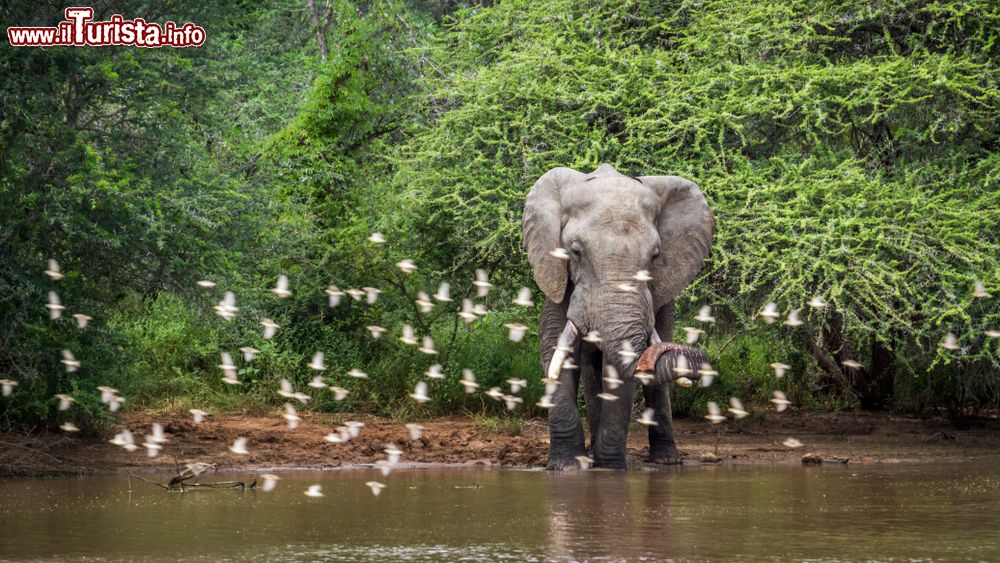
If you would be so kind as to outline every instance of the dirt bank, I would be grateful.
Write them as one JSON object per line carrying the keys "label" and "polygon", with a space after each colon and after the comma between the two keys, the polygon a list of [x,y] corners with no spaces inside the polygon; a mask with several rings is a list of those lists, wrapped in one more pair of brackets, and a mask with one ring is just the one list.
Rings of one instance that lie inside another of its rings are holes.
{"label": "dirt bank", "polygon": [[[419,440],[410,442],[407,429],[399,422],[363,416],[327,415],[304,415],[300,427],[291,431],[280,416],[257,417],[235,414],[213,416],[197,426],[187,417],[162,414],[128,414],[123,421],[139,437],[156,421],[164,426],[169,440],[158,458],[148,458],[143,447],[130,453],[101,439],[68,434],[0,434],[0,474],[39,475],[172,468],[175,460],[213,462],[224,468],[241,469],[295,467],[330,468],[372,463],[385,457],[382,451],[388,441],[399,445],[409,462],[544,467],[548,446],[546,420],[534,419],[513,427],[466,419],[424,421],[425,432]],[[1000,455],[1000,420],[988,420],[968,430],[959,430],[942,419],[931,420],[866,413],[811,412],[770,415],[765,420],[730,422],[715,426],[700,420],[676,420],[676,438],[688,464],[695,464],[705,452],[716,453],[723,463],[799,463],[804,453],[815,453],[824,458],[847,458],[853,463],[942,462]],[[331,444],[322,438],[347,419],[366,423],[359,437],[346,444]],[[636,428],[630,434],[629,449],[638,467],[646,449],[644,429]],[[249,455],[234,455],[227,448],[237,437],[247,437]],[[804,447],[792,450],[781,444],[788,436],[802,441]]]}

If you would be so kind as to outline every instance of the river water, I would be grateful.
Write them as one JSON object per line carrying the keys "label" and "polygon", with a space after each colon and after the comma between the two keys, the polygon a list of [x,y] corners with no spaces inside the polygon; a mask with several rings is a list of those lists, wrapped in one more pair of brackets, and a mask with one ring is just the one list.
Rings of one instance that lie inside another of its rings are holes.
{"label": "river water", "polygon": [[[206,490],[168,493],[121,474],[69,478],[0,480],[0,560],[194,560],[217,561],[276,560],[304,561],[553,560],[788,560],[1000,560],[1000,457],[994,460],[959,464],[820,466],[687,466],[648,472],[619,473],[594,471],[554,474],[545,472],[478,468],[414,468],[399,470],[384,478],[373,470],[284,472],[275,491]],[[253,479],[253,474],[218,474],[202,480]],[[373,478],[388,485],[376,498],[365,484]],[[303,493],[312,484],[322,484],[323,498],[308,497]]]}

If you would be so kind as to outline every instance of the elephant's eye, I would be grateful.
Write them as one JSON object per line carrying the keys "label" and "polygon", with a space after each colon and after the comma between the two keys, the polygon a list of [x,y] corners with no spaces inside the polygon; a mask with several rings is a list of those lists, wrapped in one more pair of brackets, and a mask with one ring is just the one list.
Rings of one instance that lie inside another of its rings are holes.
{"label": "elephant's eye", "polygon": [[652,258],[655,259],[659,257],[661,252],[659,246],[655,247],[652,254]]}
{"label": "elephant's eye", "polygon": [[573,241],[570,246],[570,248],[572,252],[576,257],[580,257],[582,254],[582,249],[580,245],[577,241]]}

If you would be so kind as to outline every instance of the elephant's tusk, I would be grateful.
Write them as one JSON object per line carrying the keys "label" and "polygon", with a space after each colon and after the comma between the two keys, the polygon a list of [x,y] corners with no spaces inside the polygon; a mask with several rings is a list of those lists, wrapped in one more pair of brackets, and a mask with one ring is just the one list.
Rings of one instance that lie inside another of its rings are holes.
{"label": "elephant's tusk", "polygon": [[566,325],[558,340],[555,352],[550,362],[547,375],[549,379],[558,380],[564,362],[575,349],[577,344],[578,332],[572,321],[567,321]]}

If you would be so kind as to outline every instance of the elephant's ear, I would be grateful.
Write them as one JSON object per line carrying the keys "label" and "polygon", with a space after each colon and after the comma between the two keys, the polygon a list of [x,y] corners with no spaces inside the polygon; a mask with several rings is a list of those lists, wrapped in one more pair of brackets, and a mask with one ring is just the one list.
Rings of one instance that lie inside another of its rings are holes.
{"label": "elephant's ear", "polygon": [[568,168],[560,167],[550,170],[538,179],[526,197],[522,225],[523,241],[536,282],[547,297],[558,304],[563,300],[567,282],[568,271],[566,262],[550,255],[550,251],[560,246],[562,223],[562,206],[560,198],[560,190],[567,185],[584,180],[586,175]]}
{"label": "elephant's ear", "polygon": [[661,204],[658,220],[658,229],[661,241],[661,254],[653,263],[651,289],[656,308],[666,304],[684,289],[701,269],[710,252],[715,226],[714,216],[697,184],[677,176],[643,176],[638,180],[657,191]]}

